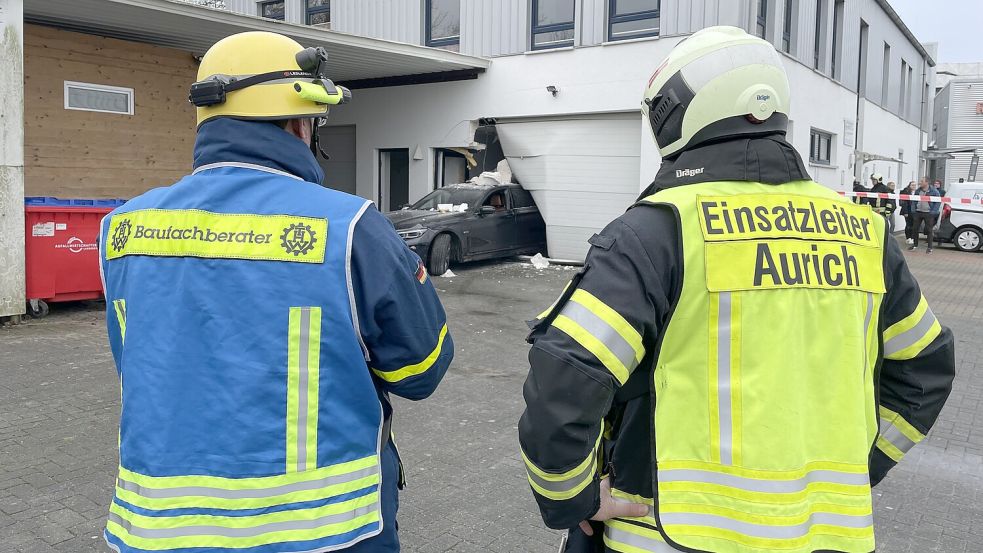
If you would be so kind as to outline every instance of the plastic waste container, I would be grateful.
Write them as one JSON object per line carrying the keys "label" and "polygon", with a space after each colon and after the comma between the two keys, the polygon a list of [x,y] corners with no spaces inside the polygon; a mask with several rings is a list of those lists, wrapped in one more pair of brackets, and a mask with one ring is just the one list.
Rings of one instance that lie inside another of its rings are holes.
{"label": "plastic waste container", "polygon": [[50,197],[25,197],[26,246],[25,251],[26,275],[26,296],[29,300],[28,311],[32,316],[45,316],[48,310],[46,302],[58,302],[97,299],[103,296],[103,292],[100,274],[97,240],[101,218],[126,201],[119,199],[61,199]]}

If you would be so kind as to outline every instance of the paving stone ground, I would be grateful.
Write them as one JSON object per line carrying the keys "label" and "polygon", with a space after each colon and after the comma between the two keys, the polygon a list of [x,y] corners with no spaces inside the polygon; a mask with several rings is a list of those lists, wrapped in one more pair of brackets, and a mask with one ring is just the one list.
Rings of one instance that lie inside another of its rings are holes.
{"label": "paving stone ground", "polygon": [[[526,372],[523,322],[553,300],[573,271],[555,266],[542,270],[515,263],[456,266],[457,277],[434,279],[446,305],[457,347],[457,358],[437,393],[424,403],[398,402],[395,427],[408,472],[409,486],[401,496],[400,523],[404,551],[411,553],[470,552],[550,553],[556,550],[558,534],[543,527],[526,483],[517,447],[516,423],[522,408],[521,387]],[[116,464],[116,428],[119,404],[116,376],[106,343],[101,302],[55,307],[48,318],[0,328],[0,553],[107,552],[100,535],[111,496]],[[957,340],[958,374],[953,392],[934,430],[875,491],[878,551],[892,553],[938,552],[973,553],[983,552],[983,254],[965,254],[944,246],[928,257],[921,251],[906,256],[938,318],[953,329]]]}

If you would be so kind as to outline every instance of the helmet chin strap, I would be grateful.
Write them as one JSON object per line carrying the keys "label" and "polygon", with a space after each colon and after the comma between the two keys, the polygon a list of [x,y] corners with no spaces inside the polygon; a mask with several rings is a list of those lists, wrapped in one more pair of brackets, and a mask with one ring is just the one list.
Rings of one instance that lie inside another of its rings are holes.
{"label": "helmet chin strap", "polygon": [[325,160],[329,160],[330,158],[329,154],[324,150],[320,143],[319,134],[320,129],[326,121],[326,118],[317,117],[313,119],[310,146],[313,155],[317,158],[318,154]]}

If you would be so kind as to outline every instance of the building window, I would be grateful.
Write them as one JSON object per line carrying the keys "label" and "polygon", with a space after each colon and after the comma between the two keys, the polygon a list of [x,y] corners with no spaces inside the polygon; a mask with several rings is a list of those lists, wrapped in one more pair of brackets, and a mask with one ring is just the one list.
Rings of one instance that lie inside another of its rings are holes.
{"label": "building window", "polygon": [[572,46],[574,35],[574,0],[532,0],[532,23],[531,33],[533,50]]}
{"label": "building window", "polygon": [[609,0],[609,16],[608,39],[612,41],[658,35],[660,30],[660,0]]}
{"label": "building window", "polygon": [[792,53],[792,44],[793,24],[797,18],[795,12],[795,0],[785,0],[785,8],[782,39],[782,50],[787,53]]}
{"label": "building window", "polygon": [[330,24],[330,0],[306,0],[306,23],[309,25],[321,25]]}
{"label": "building window", "polygon": [[810,138],[810,154],[809,158],[811,163],[826,165],[831,165],[831,160],[833,135],[816,129],[811,129]]}
{"label": "building window", "polygon": [[761,38],[767,40],[766,36],[767,28],[768,4],[769,0],[759,0],[758,5],[756,30],[756,34]]}
{"label": "building window", "polygon": [[913,91],[913,82],[914,78],[913,67],[909,65],[908,70],[907,85],[906,89],[904,115],[908,119],[911,115],[911,110]]}
{"label": "building window", "polygon": [[840,68],[841,66],[840,59],[842,55],[842,43],[844,12],[844,0],[836,0],[834,6],[834,16],[832,34],[832,49],[833,47],[830,75],[835,79],[840,80]]}
{"label": "building window", "polygon": [[426,0],[427,26],[427,34],[426,45],[436,47],[446,46],[459,44],[460,38],[460,0]]}
{"label": "building window", "polygon": [[821,69],[823,55],[824,51],[823,46],[823,38],[826,20],[825,0],[817,0],[816,21],[814,41],[814,69],[819,70]]}
{"label": "building window", "polygon": [[69,81],[64,81],[64,109],[131,115],[134,115],[134,89],[128,88],[93,84]]}
{"label": "building window", "polygon": [[899,108],[898,112],[899,116],[906,117],[907,115],[907,111],[906,107],[908,83],[905,81],[908,77],[908,64],[903,58],[901,61],[900,82],[899,99]]}
{"label": "building window", "polygon": [[888,108],[889,96],[890,71],[891,47],[885,43],[884,45],[882,71],[881,105],[886,109]]}
{"label": "building window", "polygon": [[277,1],[271,1],[261,2],[258,4],[259,8],[259,16],[270,19],[281,20],[281,21],[285,19],[285,4],[284,0],[279,0]]}

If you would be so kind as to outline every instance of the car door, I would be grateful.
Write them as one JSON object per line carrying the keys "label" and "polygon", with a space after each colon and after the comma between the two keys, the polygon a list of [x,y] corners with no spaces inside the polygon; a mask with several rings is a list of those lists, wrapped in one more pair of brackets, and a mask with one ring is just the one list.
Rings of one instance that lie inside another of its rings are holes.
{"label": "car door", "polygon": [[516,247],[525,250],[539,249],[543,247],[546,241],[546,228],[545,223],[530,193],[526,190],[518,186],[514,186],[509,189],[516,220]]}
{"label": "car door", "polygon": [[[468,231],[469,255],[476,257],[492,257],[497,253],[506,253],[513,249],[516,236],[515,227],[515,214],[510,205],[511,200],[505,187],[500,187],[492,190],[483,197]],[[500,199],[502,206],[494,212],[485,214],[481,212],[482,208],[497,203],[494,199],[497,195]]]}

